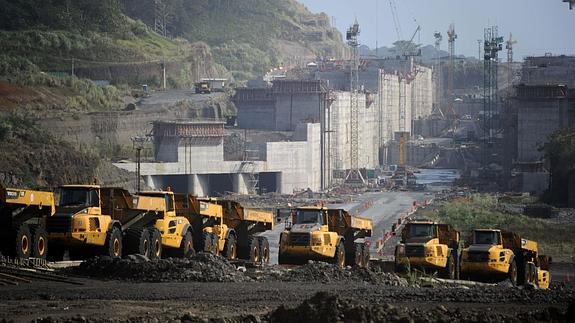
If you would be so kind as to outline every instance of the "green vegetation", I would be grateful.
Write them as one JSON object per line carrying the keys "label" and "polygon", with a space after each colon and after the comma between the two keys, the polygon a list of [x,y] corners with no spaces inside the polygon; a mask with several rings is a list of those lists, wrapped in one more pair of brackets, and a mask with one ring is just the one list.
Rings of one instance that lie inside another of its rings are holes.
{"label": "green vegetation", "polygon": [[[255,77],[275,65],[282,63],[293,57],[277,48],[280,44],[289,43],[288,47],[295,48],[296,52],[310,49],[318,56],[333,56],[343,45],[340,34],[329,25],[329,18],[325,15],[313,15],[304,6],[293,0],[198,0],[194,1],[172,0],[159,10],[166,18],[164,22],[166,33],[171,36],[182,37],[192,42],[202,41],[208,44],[213,50],[216,62],[222,64],[239,80]],[[122,0],[124,12],[129,16],[142,20],[149,26],[154,26],[154,0]],[[321,40],[307,37],[311,33],[323,35]]]}
{"label": "green vegetation", "polygon": [[502,213],[497,206],[498,202],[496,198],[490,195],[478,194],[472,196],[468,199],[461,199],[441,204],[438,208],[432,210],[428,209],[424,210],[422,215],[444,223],[451,224],[462,233],[464,239],[469,236],[473,229],[482,228],[493,228],[516,232],[525,238],[537,241],[543,254],[549,255],[558,260],[572,260],[575,255],[575,225],[569,224],[557,224],[541,219],[533,218],[520,214]]}
{"label": "green vegetation", "polygon": [[32,120],[11,115],[13,116],[0,116],[0,139],[2,143],[0,150],[1,157],[0,162],[0,170],[14,179],[12,183],[3,183],[9,185],[31,187],[52,187],[67,183],[79,183],[90,182],[95,168],[99,163],[98,159],[75,150],[67,143],[56,139],[35,125]]}

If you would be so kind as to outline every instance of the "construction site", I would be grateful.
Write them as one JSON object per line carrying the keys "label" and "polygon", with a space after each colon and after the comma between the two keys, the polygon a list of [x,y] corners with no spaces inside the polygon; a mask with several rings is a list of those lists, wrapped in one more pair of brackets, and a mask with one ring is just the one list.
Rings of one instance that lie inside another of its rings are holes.
{"label": "construction site", "polygon": [[[0,42],[9,50],[0,56],[0,213],[0,322],[572,322],[575,318],[575,90],[575,47],[542,51],[527,40],[524,19],[510,24],[477,24],[468,11],[447,23],[440,5],[419,4],[417,9],[395,0],[373,2],[368,5],[322,4],[309,0],[286,0],[285,4],[255,0],[227,4],[156,0],[145,4],[128,0],[113,0],[101,7],[92,3],[6,5],[6,23],[0,23]],[[560,15],[563,30],[572,26],[574,1],[554,0],[555,4],[537,5],[542,16]],[[71,36],[70,26],[84,23],[92,40]],[[29,48],[50,42],[54,63]],[[243,27],[257,21],[261,39]],[[50,9],[50,16],[42,20],[37,11]],[[455,11],[470,7],[460,3],[451,5]],[[492,17],[482,9],[476,13],[486,20]]]}

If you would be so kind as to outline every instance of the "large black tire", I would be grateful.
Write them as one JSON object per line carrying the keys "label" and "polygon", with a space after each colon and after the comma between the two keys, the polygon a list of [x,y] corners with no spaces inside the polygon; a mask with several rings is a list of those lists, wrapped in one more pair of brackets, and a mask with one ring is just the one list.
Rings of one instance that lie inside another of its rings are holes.
{"label": "large black tire", "polygon": [[343,242],[340,241],[337,246],[336,249],[334,257],[334,264],[341,268],[344,268],[345,264],[345,248]]}
{"label": "large black tire", "polygon": [[212,242],[212,253],[215,255],[219,255],[219,237],[217,234],[213,234],[212,232],[211,236]]}
{"label": "large black tire", "polygon": [[209,253],[213,253],[213,240],[212,235],[211,233],[203,232],[203,246],[202,250],[205,252]]}
{"label": "large black tire", "polygon": [[363,251],[362,245],[358,243],[355,243],[354,261],[353,266],[358,267],[362,267]]}
{"label": "large black tire", "polygon": [[18,227],[15,233],[14,238],[14,245],[13,252],[15,257],[25,259],[29,258],[32,252],[33,246],[33,240],[30,228],[27,224],[23,224]]}
{"label": "large black tire", "polygon": [[176,251],[176,257],[181,258],[186,258],[194,256],[195,254],[194,246],[193,241],[193,236],[191,232],[187,231],[183,237],[180,246]]}
{"label": "large black tire", "polygon": [[237,242],[234,234],[229,234],[227,238],[224,246],[223,255],[225,258],[229,260],[233,260],[237,258]]}
{"label": "large black tire", "polygon": [[125,237],[125,248],[127,254],[138,254],[143,255],[149,258],[151,254],[151,240],[150,231],[145,228],[132,228],[127,230]]}
{"label": "large black tire", "polygon": [[156,228],[151,228],[149,229],[150,241],[150,259],[160,259],[162,255],[163,246],[162,245],[162,237],[160,231]]}
{"label": "large black tire", "polygon": [[527,263],[525,264],[524,273],[523,284],[527,285],[528,284],[536,284],[537,280],[537,270],[534,264],[532,263]]}
{"label": "large black tire", "polygon": [[508,270],[507,277],[513,286],[517,286],[517,276],[518,278],[517,271],[517,266],[515,260],[513,260],[510,265]]}
{"label": "large black tire", "polygon": [[370,255],[370,250],[369,245],[365,244],[362,244],[362,267],[367,269],[368,267],[369,269]]}
{"label": "large black tire", "polygon": [[260,245],[259,243],[260,249],[260,254],[261,262],[266,265],[269,264],[270,256],[270,250],[268,238],[262,237],[259,239]]}
{"label": "large black tire", "polygon": [[36,258],[46,259],[48,252],[48,240],[47,233],[43,226],[38,226],[34,228],[32,235],[33,237],[33,244],[32,251],[31,255]]}
{"label": "large black tire", "polygon": [[105,244],[103,250],[103,255],[108,256],[112,258],[122,258],[122,235],[121,230],[116,227],[114,227],[108,232]]}
{"label": "large black tire", "polygon": [[456,278],[456,265],[455,260],[452,254],[450,253],[447,260],[446,266],[442,272],[442,278],[448,279],[452,279],[452,280]]}
{"label": "large black tire", "polygon": [[259,241],[256,237],[253,237],[250,242],[249,256],[250,256],[249,260],[254,263],[259,263],[261,260],[261,253]]}

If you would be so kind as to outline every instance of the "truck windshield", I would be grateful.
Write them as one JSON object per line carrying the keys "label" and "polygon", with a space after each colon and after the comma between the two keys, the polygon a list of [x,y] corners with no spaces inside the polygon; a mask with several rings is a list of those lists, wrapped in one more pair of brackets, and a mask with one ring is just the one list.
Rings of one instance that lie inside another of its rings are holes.
{"label": "truck windshield", "polygon": [[491,231],[475,231],[474,234],[474,244],[481,244],[494,245],[499,244],[499,236],[497,232]]}
{"label": "truck windshield", "polygon": [[435,232],[434,227],[432,224],[411,224],[410,227],[409,232],[409,236],[412,237],[431,237],[435,236]]}
{"label": "truck windshield", "polygon": [[294,224],[317,224],[324,225],[323,212],[315,210],[299,210],[296,212],[296,216],[294,220]]}
{"label": "truck windshield", "polygon": [[99,200],[97,191],[93,189],[79,188],[63,188],[60,192],[59,206],[76,206],[95,207],[99,207]]}

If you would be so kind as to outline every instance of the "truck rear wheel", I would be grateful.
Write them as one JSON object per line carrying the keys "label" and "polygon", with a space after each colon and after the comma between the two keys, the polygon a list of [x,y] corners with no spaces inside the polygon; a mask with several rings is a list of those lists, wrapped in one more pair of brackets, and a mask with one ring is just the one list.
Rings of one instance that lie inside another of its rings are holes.
{"label": "truck rear wheel", "polygon": [[179,247],[176,254],[178,258],[185,258],[192,257],[195,253],[193,242],[193,237],[191,232],[187,231],[183,237]]}
{"label": "truck rear wheel", "polygon": [[453,255],[450,253],[447,260],[446,267],[443,271],[443,278],[450,279],[455,279],[455,273],[456,269],[455,262]]}
{"label": "truck rear wheel", "polygon": [[213,253],[213,239],[211,233],[204,232],[203,235],[203,246],[202,250],[205,252],[209,253]]}
{"label": "truck rear wheel", "polygon": [[262,237],[259,242],[260,242],[260,254],[261,260],[263,264],[269,264],[270,256],[269,243],[267,239],[268,238]]}
{"label": "truck rear wheel", "polygon": [[515,260],[513,260],[510,264],[507,276],[513,286],[517,286],[517,266]]}
{"label": "truck rear wheel", "polygon": [[224,247],[223,255],[226,259],[231,260],[233,260],[237,258],[237,244],[235,236],[231,233],[226,240]]}
{"label": "truck rear wheel", "polygon": [[162,239],[160,231],[156,228],[151,228],[149,229],[150,241],[150,259],[160,259],[162,255]]}
{"label": "truck rear wheel", "polygon": [[334,262],[338,267],[343,268],[344,268],[345,264],[345,249],[344,244],[340,241],[337,246],[336,249],[334,258]]}
{"label": "truck rear wheel", "polygon": [[111,231],[108,233],[104,247],[103,254],[110,257],[115,258],[122,258],[122,236],[121,231],[117,227],[113,227]]}
{"label": "truck rear wheel", "polygon": [[33,246],[33,241],[31,233],[28,224],[22,224],[18,229],[15,234],[14,242],[15,241],[13,250],[16,258],[21,258],[26,259],[30,257]]}
{"label": "truck rear wheel", "polygon": [[250,257],[250,261],[254,263],[259,263],[260,261],[260,254],[261,256],[260,245],[258,239],[255,237],[253,237],[250,242],[250,254],[249,252]]}
{"label": "truck rear wheel", "polygon": [[46,259],[48,251],[48,242],[47,233],[43,226],[37,226],[33,231],[33,245],[31,253],[33,257],[42,259]]}
{"label": "truck rear wheel", "polygon": [[125,240],[126,250],[128,254],[138,254],[143,255],[149,258],[150,256],[151,243],[150,232],[148,229],[136,228],[132,228],[127,230]]}
{"label": "truck rear wheel", "polygon": [[219,255],[219,236],[216,234],[211,234],[212,244],[212,253],[215,255]]}
{"label": "truck rear wheel", "polygon": [[361,244],[357,243],[355,244],[354,263],[353,265],[357,267],[362,267],[363,257],[363,249]]}
{"label": "truck rear wheel", "polygon": [[369,245],[365,244],[362,244],[362,267],[367,269],[369,268],[370,256],[370,250]]}

